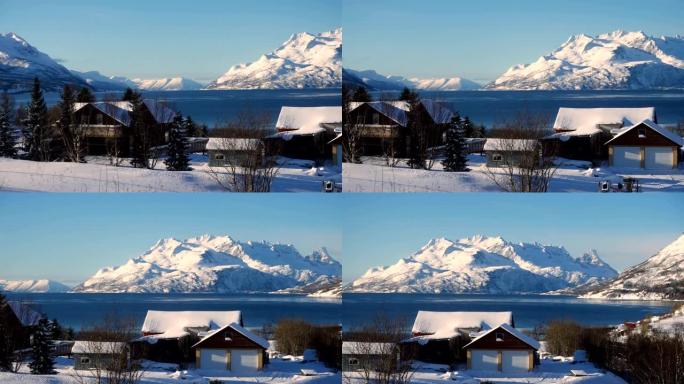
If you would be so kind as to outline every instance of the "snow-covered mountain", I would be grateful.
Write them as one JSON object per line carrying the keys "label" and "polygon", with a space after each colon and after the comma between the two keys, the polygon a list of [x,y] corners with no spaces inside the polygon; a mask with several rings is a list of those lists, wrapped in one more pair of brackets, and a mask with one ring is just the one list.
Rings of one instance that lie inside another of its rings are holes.
{"label": "snow-covered mountain", "polygon": [[372,70],[357,71],[352,69],[344,68],[343,79],[346,85],[353,86],[363,85],[369,89],[374,90],[400,90],[406,87],[413,89],[435,91],[447,91],[470,90],[480,89],[481,85],[472,81],[458,77],[446,78],[429,78],[425,79],[415,78],[408,78],[400,76],[384,75]]}
{"label": "snow-covered mountain", "polygon": [[600,285],[581,296],[588,298],[633,299],[650,299],[654,300],[667,299],[684,299],[684,233],[679,238],[642,263],[628,269],[615,278]]}
{"label": "snow-covered mountain", "polygon": [[0,292],[4,291],[7,292],[20,292],[43,293],[62,292],[66,292],[70,290],[70,287],[55,281],[43,279],[39,280],[0,280]]}
{"label": "snow-covered mountain", "polygon": [[486,293],[501,294],[524,293],[540,293],[586,283],[590,281],[608,279],[616,276],[617,272],[599,258],[594,250],[578,258],[573,258],[563,247],[524,243],[511,243],[499,237],[475,236],[456,241],[440,238],[433,239],[414,254],[386,267],[374,267],[345,287],[345,291],[364,292],[441,293]]}
{"label": "snow-covered mountain", "polygon": [[324,32],[316,35],[304,32],[292,35],[289,39],[273,52],[263,55],[256,61],[231,67],[227,72],[208,85],[206,89],[279,89],[340,87],[341,81],[342,29],[337,29],[332,31]]}
{"label": "snow-covered mountain", "polygon": [[106,76],[97,71],[92,71],[82,72],[71,69],[71,73],[86,81],[91,87],[98,91],[122,91],[129,87],[132,88],[137,88],[137,84],[128,78],[120,76]]}
{"label": "snow-covered mountain", "polygon": [[182,77],[174,77],[172,78],[150,79],[133,79],[131,80],[138,89],[145,90],[171,91],[186,90],[198,90],[203,88],[203,84],[190,79]]}
{"label": "snow-covered mountain", "polygon": [[341,277],[341,265],[329,255],[324,248],[309,255],[301,255],[293,245],[275,244],[264,242],[239,242],[227,236],[205,235],[181,241],[171,238],[160,240],[141,256],[131,259],[121,266],[104,268],[83,283],[73,289],[78,292],[270,292],[307,285],[317,281]]}
{"label": "snow-covered mountain", "polygon": [[32,86],[34,78],[38,77],[44,89],[57,91],[67,84],[79,87],[87,86],[86,82],[79,77],[75,76],[66,68],[46,54],[40,51],[15,33],[10,32],[6,34],[0,34],[0,90],[8,90],[14,92],[20,92],[30,90]]}
{"label": "snow-covered mountain", "polygon": [[493,82],[486,86],[491,89],[545,90],[626,89],[684,88],[684,38],[679,36],[673,37],[652,37],[640,32],[627,32],[619,30],[614,32],[597,36],[577,35],[570,38],[556,50],[532,63],[513,66]]}

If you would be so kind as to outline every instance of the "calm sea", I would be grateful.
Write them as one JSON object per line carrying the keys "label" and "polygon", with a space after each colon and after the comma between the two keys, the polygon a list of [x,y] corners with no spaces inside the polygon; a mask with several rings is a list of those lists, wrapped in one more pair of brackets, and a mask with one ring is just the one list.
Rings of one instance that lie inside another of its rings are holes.
{"label": "calm sea", "polygon": [[110,314],[133,319],[141,326],[147,310],[171,310],[175,311],[192,310],[218,311],[241,310],[246,327],[256,327],[276,323],[279,319],[290,318],[297,318],[320,324],[339,324],[341,320],[341,307],[339,299],[318,299],[297,295],[253,294],[244,295],[216,294],[107,294],[85,293],[48,293],[44,294],[8,293],[7,297],[11,300],[19,300],[32,304],[41,312],[45,313],[50,319],[55,318],[62,324],[78,329],[85,326],[96,324]]}
{"label": "calm sea", "polygon": [[[664,91],[476,91],[434,92],[420,91],[421,97],[434,99],[448,104],[452,110],[457,111],[463,116],[468,116],[472,121],[490,127],[494,124],[498,124],[515,117],[519,112],[526,111],[536,115],[542,115],[549,118],[552,123],[559,107],[581,107],[585,108],[614,107],[655,107],[658,121],[662,124],[672,124],[684,122],[684,90],[668,90]],[[372,95],[377,97],[383,92],[373,92]]]}
{"label": "calm sea", "polygon": [[442,311],[513,311],[516,327],[529,328],[556,319],[571,319],[585,325],[612,325],[639,320],[648,315],[662,314],[671,311],[672,303],[657,301],[610,301],[586,300],[568,296],[526,295],[450,295],[428,294],[344,294],[342,308],[344,329],[349,330],[371,321],[379,314],[405,322],[409,328],[419,310]]}

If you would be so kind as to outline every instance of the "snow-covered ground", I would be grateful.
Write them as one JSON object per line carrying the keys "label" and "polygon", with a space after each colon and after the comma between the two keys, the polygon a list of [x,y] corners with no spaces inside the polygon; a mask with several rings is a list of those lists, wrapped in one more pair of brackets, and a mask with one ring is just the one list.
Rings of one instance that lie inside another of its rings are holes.
{"label": "snow-covered ground", "polygon": [[[210,174],[206,155],[194,154],[191,160],[192,171],[169,172],[165,170],[165,166],[160,159],[154,170],[131,168],[126,160],[120,167],[110,166],[108,159],[99,157],[89,157],[87,163],[83,164],[60,162],[38,162],[0,158],[0,191],[86,192],[192,192],[225,191]],[[272,185],[272,192],[320,192],[324,180],[333,180],[337,183],[341,183],[341,170],[339,166],[316,167],[310,160],[282,159],[283,163]]]}
{"label": "snow-covered ground", "polygon": [[[469,172],[444,172],[441,164],[437,161],[431,170],[409,169],[403,161],[396,167],[387,167],[383,159],[378,157],[364,157],[361,164],[344,163],[342,176],[345,192],[500,192],[501,190],[487,174],[485,157],[478,154],[470,154],[468,158]],[[608,180],[614,183],[619,181],[624,177],[633,177],[638,179],[642,191],[684,192],[684,166],[680,164],[678,169],[666,171],[651,171],[608,167],[598,168],[590,168],[587,162],[564,160],[559,160],[561,164],[550,184],[550,192],[597,192],[601,181]]]}
{"label": "snow-covered ground", "polygon": [[[298,383],[337,384],[341,383],[341,375],[330,370],[321,363],[315,362],[302,363],[301,357],[286,357],[278,359],[272,359],[265,369],[252,374],[246,374],[232,377],[230,373],[195,370],[179,371],[175,365],[148,362],[140,384],[153,384],[176,383],[180,382],[202,384],[209,384],[210,380],[216,380],[222,383],[271,383],[275,384]],[[86,377],[90,374],[89,371],[73,371],[73,359],[61,357],[56,359],[55,368],[58,374],[50,375],[31,375],[27,367],[23,367],[19,373],[0,372],[0,382],[4,384],[78,384],[77,376]],[[300,374],[302,369],[313,370],[318,374],[312,376],[304,376]]]}

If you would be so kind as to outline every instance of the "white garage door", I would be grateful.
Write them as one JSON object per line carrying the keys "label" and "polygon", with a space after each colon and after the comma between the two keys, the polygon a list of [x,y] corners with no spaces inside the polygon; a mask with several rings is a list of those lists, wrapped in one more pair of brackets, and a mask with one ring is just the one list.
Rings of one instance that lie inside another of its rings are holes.
{"label": "white garage door", "polygon": [[498,371],[498,355],[497,351],[485,350],[473,350],[471,357],[471,369],[481,371]]}
{"label": "white garage door", "polygon": [[641,168],[641,162],[640,147],[614,147],[613,160],[613,166],[617,167],[628,168]]}
{"label": "white garage door", "polygon": [[227,370],[227,354],[225,350],[221,349],[201,349],[200,365],[200,369],[205,370]]}
{"label": "white garage door", "polygon": [[253,372],[258,370],[258,358],[260,351],[255,349],[233,349],[231,352],[231,371],[236,372]]}
{"label": "white garage door", "polygon": [[645,147],[645,167],[648,169],[671,169],[673,166],[673,152],[671,148],[667,147]]}
{"label": "white garage door", "polygon": [[502,371],[506,373],[514,373],[527,372],[529,365],[529,356],[527,351],[503,351],[502,358]]}

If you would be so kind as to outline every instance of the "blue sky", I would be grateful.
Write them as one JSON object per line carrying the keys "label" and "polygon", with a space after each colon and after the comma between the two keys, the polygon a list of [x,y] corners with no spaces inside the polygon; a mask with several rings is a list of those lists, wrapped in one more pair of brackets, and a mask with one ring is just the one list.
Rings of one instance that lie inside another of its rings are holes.
{"label": "blue sky", "polygon": [[229,235],[237,240],[267,240],[272,242],[293,243],[303,255],[325,245],[339,261],[341,246],[341,231],[339,222],[332,213],[339,195],[304,194],[300,199],[290,194],[76,194],[2,193],[0,197],[0,242],[0,279],[25,279],[48,278],[73,284],[80,282],[103,267],[122,264],[130,258],[139,256],[152,246],[159,238],[174,237],[183,239],[207,233],[217,235]]}
{"label": "blue sky", "polygon": [[37,48],[57,59],[70,69],[83,70],[98,70],[104,74],[143,78],[177,76],[181,75],[199,80],[210,81],[222,74],[232,65],[256,60],[259,56],[276,48],[292,34],[305,31],[315,33],[337,28],[341,23],[341,0],[206,0],[202,1],[174,0],[154,1],[132,0],[100,1],[86,0],[54,1],[50,0],[0,0],[0,32],[15,32]]}
{"label": "blue sky", "polygon": [[650,0],[646,2],[637,0],[448,0],[344,0],[343,13],[344,39],[344,66],[353,69],[374,69],[383,74],[426,77],[439,76],[460,76],[481,82],[493,80],[512,65],[531,62],[557,48],[571,36],[582,33],[596,35],[619,29],[634,31],[639,29],[653,36],[684,34],[684,3],[680,0]]}
{"label": "blue sky", "polygon": [[594,194],[584,193],[550,194],[435,193],[431,194],[345,194],[345,208],[343,212],[343,279],[348,282],[361,275],[370,267],[391,264],[415,252],[432,238],[445,237],[454,240],[478,234],[502,236],[506,240],[517,242],[536,242],[564,246],[575,258],[592,248],[597,250],[601,258],[618,270],[639,263],[676,239],[684,230],[684,200],[680,194]]}

